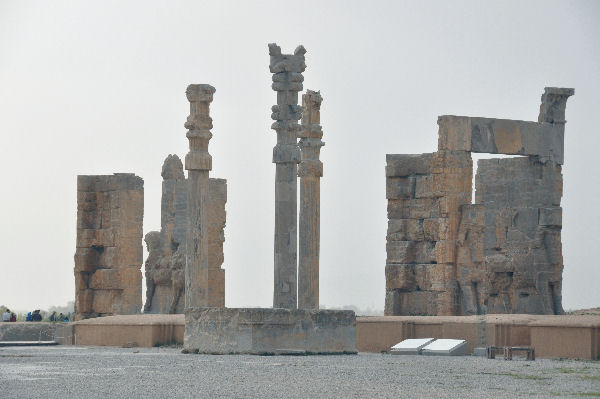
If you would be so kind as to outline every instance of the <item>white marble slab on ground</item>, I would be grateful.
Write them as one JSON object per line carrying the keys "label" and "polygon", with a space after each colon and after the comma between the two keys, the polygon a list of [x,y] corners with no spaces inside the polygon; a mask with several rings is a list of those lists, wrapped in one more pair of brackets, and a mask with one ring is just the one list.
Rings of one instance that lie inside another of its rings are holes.
{"label": "white marble slab on ground", "polygon": [[435,340],[435,338],[419,338],[415,339],[408,339],[404,340],[397,344],[391,347],[390,354],[401,355],[418,355],[423,347],[429,344]]}
{"label": "white marble slab on ground", "polygon": [[421,349],[421,354],[424,355],[452,356],[461,356],[466,354],[468,348],[467,345],[467,341],[458,339],[439,339],[433,342],[432,342]]}

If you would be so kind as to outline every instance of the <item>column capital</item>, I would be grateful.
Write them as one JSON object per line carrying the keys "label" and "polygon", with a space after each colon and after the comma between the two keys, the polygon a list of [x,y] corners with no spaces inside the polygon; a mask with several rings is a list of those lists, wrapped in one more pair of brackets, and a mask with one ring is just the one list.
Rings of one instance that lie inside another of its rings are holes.
{"label": "column capital", "polygon": [[273,150],[273,162],[278,164],[285,163],[300,163],[300,150],[297,143],[297,139],[299,127],[298,122],[302,117],[302,107],[298,105],[298,92],[303,90],[303,79],[302,72],[306,69],[305,58],[306,50],[301,45],[296,48],[293,54],[283,54],[280,47],[272,42],[269,46],[270,63],[268,68],[273,75],[272,89],[277,92],[277,104],[273,106],[271,118],[275,121],[271,127],[278,135],[277,143]]}
{"label": "column capital", "polygon": [[211,118],[209,114],[210,103],[213,101],[213,95],[216,91],[213,86],[206,84],[190,84],[186,90],[186,96],[190,104],[190,114],[185,122],[184,127],[189,130],[186,135],[189,141],[189,151],[185,158],[185,170],[212,170],[212,159],[208,151],[208,145],[213,133],[209,132],[213,127]]}
{"label": "column capital", "polygon": [[566,104],[568,98],[574,94],[574,88],[568,88],[546,87],[541,98],[540,113],[539,112],[538,122],[544,122],[556,124],[566,124],[565,116]]}
{"label": "column capital", "polygon": [[300,138],[299,145],[301,152],[301,160],[298,171],[298,177],[323,177],[323,163],[319,160],[320,148],[326,144],[321,140],[323,133],[320,123],[320,107],[323,99],[319,91],[308,90],[302,97],[303,107],[302,122],[298,137]]}

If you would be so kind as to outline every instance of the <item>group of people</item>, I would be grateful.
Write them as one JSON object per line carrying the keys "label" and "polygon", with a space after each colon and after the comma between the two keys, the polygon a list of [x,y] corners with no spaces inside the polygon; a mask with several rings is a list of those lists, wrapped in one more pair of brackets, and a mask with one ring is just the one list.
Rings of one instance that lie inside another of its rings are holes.
{"label": "group of people", "polygon": [[7,308],[5,312],[2,315],[2,321],[5,322],[16,322],[16,315],[15,313],[10,311],[11,310]]}
{"label": "group of people", "polygon": [[[55,310],[50,316],[49,319],[50,322],[69,322],[70,318],[70,314],[63,314],[62,312],[58,314]],[[38,322],[43,320],[43,317],[39,309],[29,312],[28,312],[26,316],[25,321],[29,321]],[[2,322],[17,322],[17,317],[15,313],[10,311],[11,310],[7,308],[5,312],[2,315]]]}
{"label": "group of people", "polygon": [[54,310],[49,319],[52,322],[67,322],[69,321],[69,317],[68,315],[64,315],[62,312],[58,315],[56,314],[57,312],[55,311]]}
{"label": "group of people", "polygon": [[26,317],[25,321],[42,321],[42,316],[39,309],[37,310],[32,311],[34,312],[28,312]]}

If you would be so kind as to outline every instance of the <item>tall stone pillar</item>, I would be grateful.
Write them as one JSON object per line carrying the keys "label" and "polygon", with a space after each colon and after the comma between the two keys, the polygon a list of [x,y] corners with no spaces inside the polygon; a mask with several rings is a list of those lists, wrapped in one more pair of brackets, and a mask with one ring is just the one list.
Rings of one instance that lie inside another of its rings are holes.
{"label": "tall stone pillar", "polygon": [[212,120],[209,115],[209,106],[213,99],[214,87],[206,84],[193,84],[188,86],[186,93],[187,98],[190,103],[190,113],[184,126],[189,130],[186,135],[189,141],[189,151],[185,158],[185,168],[188,172],[187,213],[188,219],[186,250],[185,285],[185,309],[208,306],[209,290],[209,271],[208,250],[209,246],[208,223],[209,172],[212,168],[212,159],[208,151],[209,141],[212,137]]}
{"label": "tall stone pillar", "polygon": [[277,143],[273,150],[273,161],[276,165],[275,194],[274,272],[274,294],[273,307],[293,309],[297,307],[297,165],[300,160],[300,150],[297,143],[297,135],[300,127],[297,122],[301,119],[302,109],[298,104],[298,92],[303,90],[303,78],[302,73],[306,68],[304,55],[306,51],[303,46],[298,46],[295,50],[293,55],[281,53],[280,47],[273,43],[269,45],[270,63],[270,72],[274,74],[272,87],[277,93],[277,105],[272,107],[272,118],[276,121],[271,125],[277,134]]}
{"label": "tall stone pillar", "polygon": [[320,179],[323,175],[323,164],[319,159],[320,149],[324,144],[321,140],[323,134],[320,124],[320,107],[322,98],[319,92],[309,90],[302,97],[303,111],[299,145],[301,150],[301,160],[298,172],[300,179],[299,245],[298,298],[298,309],[319,309],[319,262],[320,240]]}

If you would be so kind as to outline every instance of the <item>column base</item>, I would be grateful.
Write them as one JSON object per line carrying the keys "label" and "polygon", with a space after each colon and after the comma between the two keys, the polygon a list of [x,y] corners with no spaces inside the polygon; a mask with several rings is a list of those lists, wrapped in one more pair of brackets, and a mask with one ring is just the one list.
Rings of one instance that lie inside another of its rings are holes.
{"label": "column base", "polygon": [[267,308],[191,308],[185,310],[184,352],[191,353],[218,354],[292,355],[329,354],[357,354],[355,346],[355,326],[356,318],[353,311]]}

